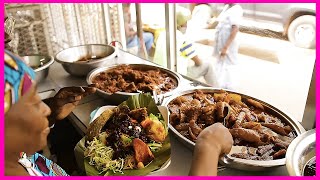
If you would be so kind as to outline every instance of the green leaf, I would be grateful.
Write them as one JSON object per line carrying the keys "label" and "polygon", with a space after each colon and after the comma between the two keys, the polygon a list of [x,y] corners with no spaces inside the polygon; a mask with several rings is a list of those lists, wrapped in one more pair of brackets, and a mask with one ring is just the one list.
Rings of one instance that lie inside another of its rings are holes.
{"label": "green leaf", "polygon": [[156,114],[160,113],[155,102],[150,93],[145,93],[147,94],[142,94],[131,96],[125,101],[119,105],[119,107],[125,105],[126,105],[132,110],[134,109],[146,107],[149,114],[152,113],[152,114]]}

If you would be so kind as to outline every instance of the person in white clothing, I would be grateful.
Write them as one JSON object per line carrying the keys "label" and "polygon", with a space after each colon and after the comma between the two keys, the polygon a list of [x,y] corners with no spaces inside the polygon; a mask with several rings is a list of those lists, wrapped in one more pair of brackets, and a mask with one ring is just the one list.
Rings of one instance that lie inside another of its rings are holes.
{"label": "person in white clothing", "polygon": [[[186,30],[187,26],[187,22],[191,19],[191,14],[190,10],[179,6],[177,6],[177,10],[176,14],[177,22],[176,41],[177,47],[177,69],[178,73],[188,76],[195,79],[202,77],[205,79],[206,83],[214,87],[218,86],[216,78],[214,71],[214,66],[212,62],[207,62],[200,59],[198,55],[194,44],[186,39],[184,34]],[[166,53],[166,35],[163,31],[159,36],[156,44],[156,48],[154,58],[154,62],[165,67],[167,66],[167,61],[165,57]]]}
{"label": "person in white clothing", "polygon": [[223,10],[217,18],[218,24],[216,28],[215,44],[214,51],[214,55],[217,57],[216,72],[218,83],[221,88],[235,90],[237,85],[234,79],[235,74],[234,70],[238,62],[238,54],[239,44],[237,40],[237,36],[239,29],[239,25],[242,19],[243,15],[243,10],[241,6],[237,4],[226,4]]}

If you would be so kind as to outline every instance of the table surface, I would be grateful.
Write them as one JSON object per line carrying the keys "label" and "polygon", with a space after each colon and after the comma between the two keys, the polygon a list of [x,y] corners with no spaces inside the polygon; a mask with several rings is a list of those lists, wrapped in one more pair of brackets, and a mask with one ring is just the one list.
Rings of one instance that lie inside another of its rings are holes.
{"label": "table surface", "polygon": [[[38,85],[38,92],[43,99],[51,96],[61,88],[68,86],[85,86],[87,85],[85,77],[76,77],[68,74],[59,63],[55,62],[50,68],[48,78]],[[171,133],[170,135],[171,147],[171,163],[168,169],[152,174],[156,176],[179,176],[188,175],[189,169],[191,167],[192,151],[183,144]],[[95,109],[104,105],[111,105],[106,100],[96,95],[91,95],[84,98],[69,116],[69,119],[80,134],[84,135],[86,131],[89,121],[89,114]],[[277,176],[288,175],[285,165],[268,170],[256,172],[244,171],[228,168],[218,172],[218,175],[223,176]],[[148,64],[154,64],[146,60],[145,60],[126,52],[119,50],[118,56],[114,59],[110,61],[110,65],[127,63]],[[195,82],[185,77],[181,81],[184,89],[190,88],[193,86],[189,83]]]}

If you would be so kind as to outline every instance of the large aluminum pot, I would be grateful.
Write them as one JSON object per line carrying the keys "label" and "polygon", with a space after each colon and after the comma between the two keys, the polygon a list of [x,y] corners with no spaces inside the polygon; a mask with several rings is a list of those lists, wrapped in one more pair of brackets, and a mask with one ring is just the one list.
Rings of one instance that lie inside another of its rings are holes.
{"label": "large aluminum pot", "polygon": [[52,56],[36,55],[32,55],[28,56],[23,56],[22,58],[26,61],[29,66],[33,68],[33,69],[36,73],[36,82],[39,83],[45,79],[48,75],[49,71],[49,67],[54,63],[54,59]]}
{"label": "large aluminum pot", "polygon": [[[134,67],[138,67],[141,69],[149,70],[152,69],[161,69],[159,70],[168,74],[176,80],[177,84],[177,88],[173,90],[160,95],[159,96],[164,98],[174,94],[177,93],[180,87],[179,86],[181,83],[181,78],[183,78],[179,74],[164,68],[156,65],[138,64],[121,64],[119,65],[115,65],[103,67],[98,68],[93,70],[88,74],[87,79],[86,78],[88,84],[92,84],[93,82],[94,77],[98,75],[99,73],[110,70],[119,66],[124,65],[128,65],[134,68]],[[119,104],[124,101],[128,99],[130,96],[138,94],[138,93],[117,92],[113,93],[109,93],[99,89],[97,89],[97,93],[104,98],[110,101],[108,102],[111,103],[115,105]]]}
{"label": "large aluminum pot", "polygon": [[[223,165],[233,168],[248,171],[262,171],[274,167],[285,165],[286,160],[285,158],[276,160],[261,161],[255,160],[249,160],[237,158],[227,155],[223,157],[218,161]],[[227,92],[241,95],[244,98],[249,98],[257,101],[264,105],[264,108],[275,115],[276,115],[284,121],[294,129],[298,135],[302,134],[305,131],[301,124],[291,118],[286,114],[269,104],[257,99],[250,96],[228,90],[224,90]],[[179,96],[190,94],[197,90],[201,90],[205,93],[214,93],[221,92],[221,89],[208,88],[204,87],[205,88],[194,88],[187,90],[182,91],[168,98],[164,101],[163,105],[168,107],[169,103]],[[169,128],[178,139],[181,142],[185,145],[190,149],[193,150],[195,143],[182,135],[169,123]],[[233,146],[231,152],[231,153],[235,152],[239,152],[240,150],[237,146]]]}
{"label": "large aluminum pot", "polygon": [[290,145],[287,150],[286,159],[286,167],[290,176],[304,176],[304,170],[307,164],[310,160],[314,160],[316,153],[316,130],[314,129],[306,132],[297,137]]}
{"label": "large aluminum pot", "polygon": [[82,45],[68,48],[63,50],[56,54],[55,59],[56,61],[60,63],[67,72],[72,75],[79,76],[85,76],[92,70],[98,67],[102,67],[103,66],[109,62],[108,60],[115,58],[117,54],[116,50],[113,46],[102,44],[88,44],[86,45]]}

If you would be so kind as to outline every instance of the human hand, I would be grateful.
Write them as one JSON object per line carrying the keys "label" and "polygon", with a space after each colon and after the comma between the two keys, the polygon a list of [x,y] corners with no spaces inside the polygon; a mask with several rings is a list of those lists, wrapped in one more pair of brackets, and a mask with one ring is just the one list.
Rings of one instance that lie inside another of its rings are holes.
{"label": "human hand", "polygon": [[48,104],[52,111],[51,116],[52,117],[56,120],[61,120],[68,116],[72,111],[79,103],[82,98],[88,95],[95,93],[96,89],[97,88],[91,87],[82,87],[78,86],[80,87],[65,87],[60,89],[58,93],[54,96]]}
{"label": "human hand", "polygon": [[221,49],[220,56],[221,59],[225,57],[227,53],[227,48],[225,47]]}
{"label": "human hand", "polygon": [[231,149],[233,144],[233,140],[232,136],[227,128],[220,123],[216,123],[206,128],[199,134],[197,138],[196,145],[198,148],[202,148],[201,146],[211,147],[216,149],[220,156],[224,155],[229,153]]}
{"label": "human hand", "polygon": [[233,142],[233,140],[229,130],[220,123],[216,123],[201,131],[197,138],[195,147],[193,155],[193,159],[191,167],[188,175],[197,176],[217,176],[217,169],[218,165],[219,157],[230,152]]}

